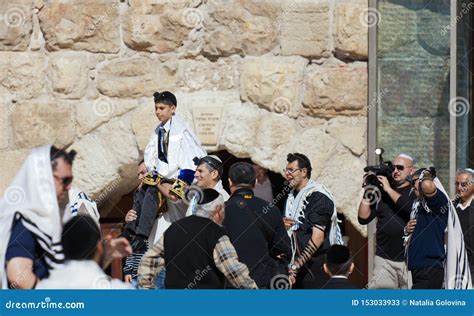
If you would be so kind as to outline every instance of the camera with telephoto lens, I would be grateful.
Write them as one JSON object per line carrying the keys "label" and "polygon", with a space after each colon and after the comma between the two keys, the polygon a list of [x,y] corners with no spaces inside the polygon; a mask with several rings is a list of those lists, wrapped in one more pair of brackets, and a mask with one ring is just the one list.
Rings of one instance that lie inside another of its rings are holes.
{"label": "camera with telephoto lens", "polygon": [[393,183],[392,172],[394,171],[394,167],[390,161],[384,161],[382,155],[384,152],[384,148],[376,148],[375,153],[378,157],[379,161],[379,165],[368,166],[364,168],[364,172],[368,173],[363,184],[363,187],[372,186],[382,189],[380,182],[377,176],[384,176],[388,179],[389,183]]}

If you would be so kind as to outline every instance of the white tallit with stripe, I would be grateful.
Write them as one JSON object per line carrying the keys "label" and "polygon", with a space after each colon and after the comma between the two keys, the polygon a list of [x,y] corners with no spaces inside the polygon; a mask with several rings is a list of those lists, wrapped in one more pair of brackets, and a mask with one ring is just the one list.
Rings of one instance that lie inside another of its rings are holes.
{"label": "white tallit with stripe", "polygon": [[[315,192],[322,193],[332,201],[334,206],[333,213],[331,219],[331,226],[329,238],[329,241],[331,245],[335,244],[344,245],[340,229],[337,223],[337,213],[335,199],[325,186],[312,180],[309,180],[306,186],[294,197],[294,188],[290,193],[286,202],[285,212],[285,216],[292,219],[296,222],[288,231],[290,238],[293,232],[297,230],[302,223],[298,218],[305,218],[304,211],[308,203],[308,199],[311,194]],[[293,249],[292,262],[294,261],[295,253],[295,249]],[[292,249],[297,246],[292,244]]]}
{"label": "white tallit with stripe", "polygon": [[50,144],[32,150],[9,186],[0,201],[0,283],[2,288],[8,288],[5,267],[5,259],[6,251],[10,237],[13,223],[15,219],[21,220],[26,228],[31,231],[40,246],[46,252],[45,261],[50,269],[60,266],[64,260],[61,243],[61,232],[62,228],[59,208],[56,195],[50,159]]}

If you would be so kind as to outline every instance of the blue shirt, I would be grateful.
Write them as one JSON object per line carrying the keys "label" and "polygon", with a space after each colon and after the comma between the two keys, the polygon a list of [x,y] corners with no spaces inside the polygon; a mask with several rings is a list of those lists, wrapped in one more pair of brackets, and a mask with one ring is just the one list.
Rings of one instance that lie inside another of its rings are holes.
{"label": "blue shirt", "polygon": [[421,204],[418,206],[417,221],[414,231],[409,243],[407,263],[409,270],[434,267],[443,268],[446,255],[444,244],[445,244],[445,230],[447,226],[449,209],[448,204],[449,202],[446,196],[438,189],[434,197],[426,198],[427,205],[431,212],[427,212]]}
{"label": "blue shirt", "polygon": [[33,260],[33,273],[40,279],[48,277],[49,273],[45,258],[45,251],[40,246],[36,240],[34,235],[24,226],[21,220],[17,220],[13,225],[11,234],[6,253],[6,261],[10,260],[16,257],[27,258]]}

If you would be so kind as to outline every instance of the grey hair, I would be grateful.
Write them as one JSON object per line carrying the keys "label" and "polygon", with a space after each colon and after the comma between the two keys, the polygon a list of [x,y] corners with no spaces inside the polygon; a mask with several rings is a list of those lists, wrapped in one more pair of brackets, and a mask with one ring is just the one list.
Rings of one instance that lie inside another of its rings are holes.
{"label": "grey hair", "polygon": [[222,206],[222,210],[224,211],[224,205],[225,201],[223,195],[219,193],[219,196],[214,200],[208,203],[203,205],[199,205],[199,203],[196,207],[196,213],[200,213],[204,216],[209,217],[211,214],[217,207]]}
{"label": "grey hair", "polygon": [[471,176],[471,180],[474,179],[474,170],[469,168],[461,168],[456,171],[456,176],[463,174],[466,174]]}

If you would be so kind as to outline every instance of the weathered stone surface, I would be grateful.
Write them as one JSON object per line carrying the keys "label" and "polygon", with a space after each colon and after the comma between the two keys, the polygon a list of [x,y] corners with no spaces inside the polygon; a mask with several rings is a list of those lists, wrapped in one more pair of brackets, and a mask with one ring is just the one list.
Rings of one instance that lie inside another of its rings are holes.
{"label": "weathered stone surface", "polygon": [[366,115],[367,99],[367,67],[365,63],[324,67],[314,67],[310,73],[306,76],[306,90],[303,105],[306,109],[306,113],[312,116],[327,117],[333,117],[339,115]]}
{"label": "weathered stone surface", "polygon": [[275,21],[280,20],[281,8],[281,1],[251,1],[239,0],[237,1],[214,1],[208,6],[209,22],[204,18],[204,25],[206,29],[205,42],[203,53],[208,56],[212,57],[221,56],[229,56],[233,54],[248,55],[260,55],[269,52],[277,45],[278,27],[275,27]]}
{"label": "weathered stone surface", "polygon": [[222,58],[214,62],[212,62],[206,59],[192,60],[186,59],[180,60],[177,74],[178,80],[178,84],[183,92],[192,92],[202,90],[212,91],[215,90],[227,90],[239,87],[239,70],[241,62],[241,58],[237,56],[235,56],[228,58]]}
{"label": "weathered stone surface", "polygon": [[120,48],[120,41],[118,11],[118,0],[109,0],[89,1],[85,0],[73,1],[67,0],[60,2],[46,2],[45,6],[39,11],[40,25],[46,41],[46,48],[51,51],[63,49],[84,50],[92,52],[100,52],[117,53]]}
{"label": "weathered stone surface", "polygon": [[366,146],[367,142],[366,138],[367,122],[366,117],[356,117],[356,119],[339,117],[334,119],[330,120],[327,128],[327,132],[333,137],[339,141],[343,146],[350,150],[353,155],[360,156],[366,152]]}
{"label": "weathered stone surface", "polygon": [[46,75],[46,64],[44,56],[38,53],[20,53],[0,52],[0,86],[6,87],[12,95],[13,100],[25,99],[29,99],[36,97],[42,93],[44,83]]}
{"label": "weathered stone surface", "polygon": [[131,110],[142,104],[143,102],[135,100],[126,100],[114,99],[103,97],[98,98],[98,99],[80,103],[75,105],[75,114],[77,125],[77,132],[81,135],[88,133],[102,124]]}
{"label": "weathered stone surface", "polygon": [[310,57],[330,57],[329,38],[329,4],[327,0],[306,0],[300,1],[286,0],[283,6],[283,10],[281,22],[281,53],[284,55],[298,55]]}
{"label": "weathered stone surface", "polygon": [[[338,212],[343,213],[346,217],[363,235],[366,234],[366,227],[358,224],[357,213],[358,215],[358,207],[360,200],[359,195],[363,174],[363,169],[366,165],[366,160],[365,155],[360,157],[356,157],[347,150],[341,146],[337,146],[330,158],[324,164],[324,168],[318,177],[317,180],[326,186],[334,196]],[[314,166],[317,162],[312,161]]]}
{"label": "weathered stone surface", "polygon": [[4,195],[5,191],[10,184],[17,172],[20,168],[22,164],[30,152],[30,150],[24,149],[19,150],[15,150],[3,151],[0,154],[0,174],[2,175],[0,178],[0,197]]}
{"label": "weathered stone surface", "polygon": [[151,97],[155,91],[173,90],[176,86],[176,80],[175,76],[177,68],[177,64],[172,61],[164,63],[147,58],[142,57],[125,60],[112,61],[99,70],[99,75],[97,81],[97,87],[99,92],[110,97],[119,97],[123,98],[132,97],[143,97],[141,96]]}
{"label": "weathered stone surface", "polygon": [[164,53],[172,51],[183,45],[184,40],[188,37],[191,29],[185,23],[185,10],[181,10],[177,11],[173,9],[168,10],[159,14],[138,14],[141,8],[136,10],[130,9],[124,17],[124,22],[122,26],[124,39],[125,44],[132,49],[139,51],[146,51],[160,53]]}
{"label": "weathered stone surface", "polygon": [[10,116],[12,130],[12,134],[16,148],[31,148],[50,143],[54,144],[58,147],[64,147],[73,142],[75,133],[73,113],[71,107],[63,103],[50,102],[39,100],[22,102],[17,105]]}
{"label": "weathered stone surface", "polygon": [[8,147],[9,143],[10,134],[9,125],[9,115],[14,109],[16,105],[12,103],[12,99],[10,94],[7,89],[0,86],[0,149],[4,149]]}
{"label": "weathered stone surface", "polygon": [[249,157],[249,154],[256,144],[256,135],[261,117],[267,113],[263,110],[249,106],[238,106],[234,105],[228,107],[224,115],[224,122],[223,133],[221,137],[221,142],[229,152],[238,157]]}
{"label": "weathered stone surface", "polygon": [[69,52],[57,53],[52,55],[49,66],[49,77],[51,81],[52,89],[53,94],[61,98],[74,99],[79,99],[85,95],[88,87],[89,73],[88,59],[87,56],[81,53]]}
{"label": "weathered stone surface", "polygon": [[103,192],[108,192],[107,195],[114,195],[119,196],[130,191],[130,184],[134,185],[136,176],[136,166],[139,159],[139,155],[136,144],[135,138],[131,129],[129,119],[123,120],[115,120],[108,123],[82,138],[71,147],[78,152],[73,168],[75,179],[75,185],[96,198]]}
{"label": "weathered stone surface", "polygon": [[250,101],[263,106],[274,112],[279,113],[292,114],[299,110],[299,106],[301,98],[300,93],[300,88],[302,83],[304,70],[307,63],[306,59],[299,57],[266,57],[264,58],[246,58],[243,63],[241,69],[240,88],[241,94],[241,98],[246,101]]}
{"label": "weathered stone surface", "polygon": [[154,106],[151,101],[150,105],[144,104],[133,111],[132,116],[132,121],[131,125],[138,147],[139,151],[143,152],[154,130],[159,122],[157,118],[154,113]]}
{"label": "weathered stone surface", "polygon": [[368,8],[367,1],[361,1],[361,3],[355,3],[351,2],[345,3],[340,3],[336,5],[335,46],[336,54],[345,59],[352,59],[367,60],[368,56],[368,29],[367,25],[361,22],[361,16]]}
{"label": "weathered stone surface", "polygon": [[15,3],[9,3],[6,1],[1,1],[0,4],[0,28],[0,50],[25,51],[28,47],[33,27],[32,19],[33,13],[33,9],[30,1],[15,1]]}
{"label": "weathered stone surface", "polygon": [[251,156],[253,161],[264,166],[269,169],[275,172],[281,172],[282,166],[286,164],[287,145],[294,141],[295,137],[296,125],[294,120],[282,114],[265,114],[261,116],[257,129],[256,142],[253,148],[251,148]]}
{"label": "weathered stone surface", "polygon": [[288,152],[297,152],[305,154],[311,160],[313,169],[311,177],[314,179],[317,178],[325,167],[326,162],[333,157],[333,152],[337,144],[337,140],[328,134],[326,132],[324,127],[313,127],[298,132],[293,139],[292,143],[289,144]]}

